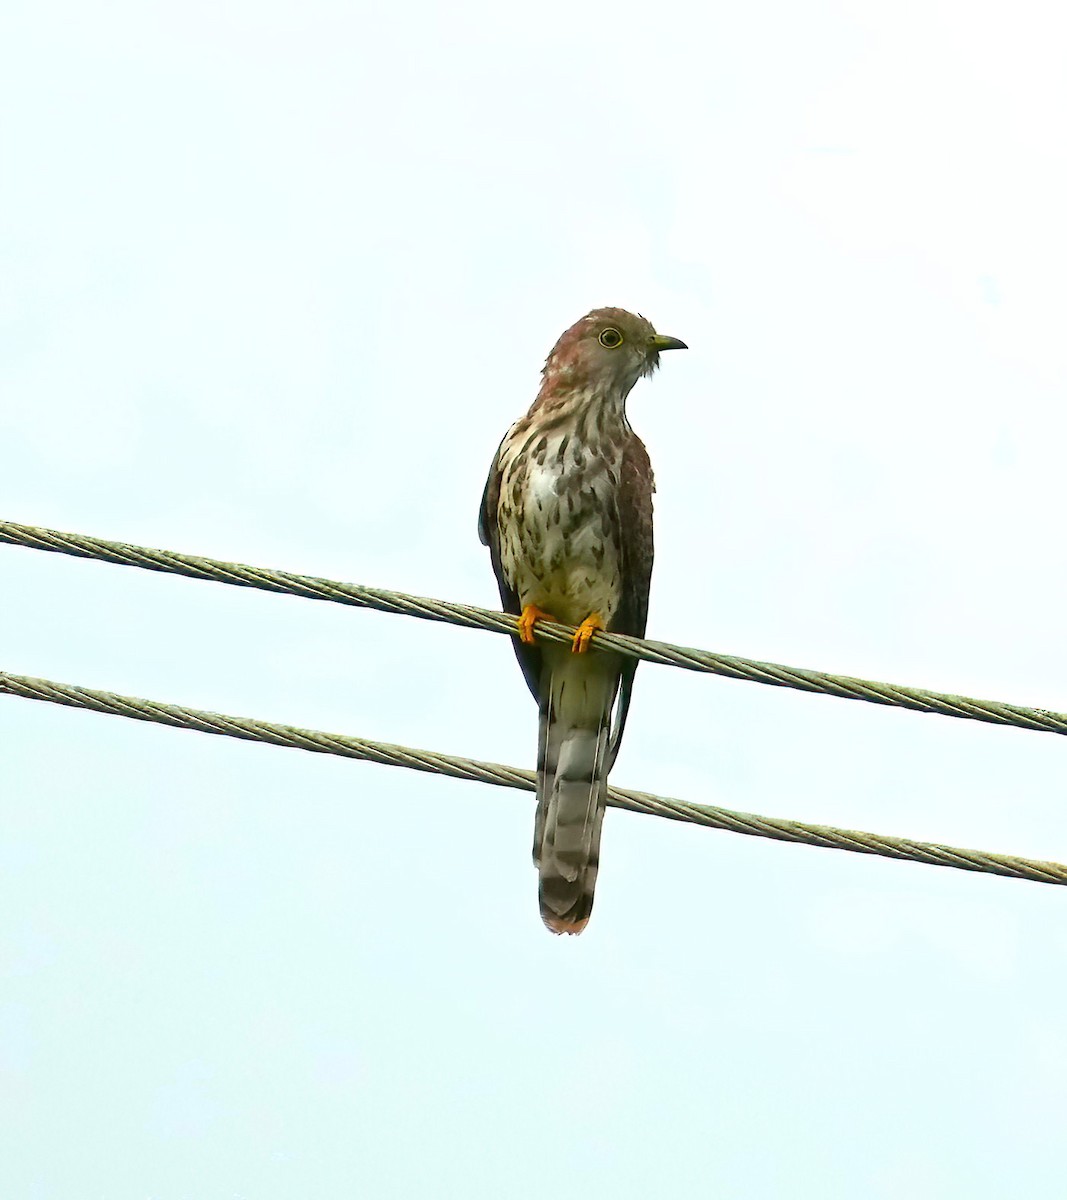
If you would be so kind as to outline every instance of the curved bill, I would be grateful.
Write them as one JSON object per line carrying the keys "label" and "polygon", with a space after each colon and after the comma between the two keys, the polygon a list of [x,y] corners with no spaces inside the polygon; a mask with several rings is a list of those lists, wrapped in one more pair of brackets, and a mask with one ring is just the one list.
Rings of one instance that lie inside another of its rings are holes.
{"label": "curved bill", "polygon": [[656,334],[651,337],[650,342],[651,346],[657,351],[677,349],[688,349],[687,344],[680,340],[671,336]]}

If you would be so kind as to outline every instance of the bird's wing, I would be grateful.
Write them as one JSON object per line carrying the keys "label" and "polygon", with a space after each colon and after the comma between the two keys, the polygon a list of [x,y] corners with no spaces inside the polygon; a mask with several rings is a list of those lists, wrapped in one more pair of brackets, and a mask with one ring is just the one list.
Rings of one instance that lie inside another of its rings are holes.
{"label": "bird's wing", "polygon": [[[521,616],[521,605],[518,594],[514,591],[506,577],[501,564],[499,522],[499,505],[501,478],[498,447],[491,466],[483,493],[479,514],[478,529],[480,541],[490,549],[492,566],[497,580],[503,611]],[[526,645],[515,636],[513,640],[513,647],[520,666],[535,700],[540,701],[541,651],[536,645]]]}
{"label": "bird's wing", "polygon": [[[611,631],[643,638],[646,629],[651,575],[654,555],[653,532],[653,506],[654,478],[649,458],[644,445],[636,435],[631,435],[623,454],[617,498],[618,532],[621,554],[622,598],[611,625]],[[627,717],[637,661],[627,657],[623,662],[618,703],[609,752],[609,762],[613,763],[618,752]]]}

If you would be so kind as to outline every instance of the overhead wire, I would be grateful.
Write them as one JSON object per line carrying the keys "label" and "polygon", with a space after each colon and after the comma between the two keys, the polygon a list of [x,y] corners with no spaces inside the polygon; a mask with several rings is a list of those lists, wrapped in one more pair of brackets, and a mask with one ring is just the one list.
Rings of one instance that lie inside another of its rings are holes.
{"label": "overhead wire", "polygon": [[[448,754],[177,705],[0,671],[0,693],[169,726],[382,764],[527,791],[536,790],[536,774],[515,767]],[[775,818],[610,786],[607,803],[617,808],[721,830],[777,840],[1056,885],[1067,885],[1067,865],[1063,864],[829,826]]]}
{"label": "overhead wire", "polygon": [[[432,620],[512,636],[517,632],[515,616],[476,606],[266,568],[0,520],[0,542],[133,567]],[[1062,735],[1067,734],[1067,713],[802,668],[605,632],[596,632],[590,647],[617,652],[639,660],[737,679],[951,717]],[[576,628],[546,620],[537,622],[538,638],[562,644],[570,643]]]}

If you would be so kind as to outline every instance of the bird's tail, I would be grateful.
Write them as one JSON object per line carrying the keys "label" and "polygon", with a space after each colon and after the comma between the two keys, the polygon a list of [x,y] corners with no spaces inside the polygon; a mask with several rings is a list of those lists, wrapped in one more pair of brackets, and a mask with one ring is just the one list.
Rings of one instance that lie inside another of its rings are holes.
{"label": "bird's tail", "polygon": [[578,934],[586,927],[591,911],[598,868],[600,839],[606,800],[611,714],[618,685],[618,669],[606,655],[586,656],[573,655],[568,648],[545,647],[541,683],[537,803],[533,857],[539,872],[539,894],[542,919],[552,932]]}

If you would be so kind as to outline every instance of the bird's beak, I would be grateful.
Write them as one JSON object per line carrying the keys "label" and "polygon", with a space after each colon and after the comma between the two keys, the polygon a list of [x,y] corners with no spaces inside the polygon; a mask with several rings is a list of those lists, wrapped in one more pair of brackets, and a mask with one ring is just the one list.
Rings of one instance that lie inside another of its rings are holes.
{"label": "bird's beak", "polygon": [[663,350],[682,349],[688,349],[687,344],[676,338],[665,335],[655,334],[650,339],[650,347],[658,352]]}

